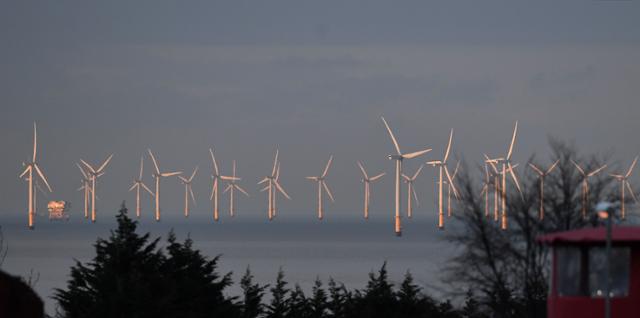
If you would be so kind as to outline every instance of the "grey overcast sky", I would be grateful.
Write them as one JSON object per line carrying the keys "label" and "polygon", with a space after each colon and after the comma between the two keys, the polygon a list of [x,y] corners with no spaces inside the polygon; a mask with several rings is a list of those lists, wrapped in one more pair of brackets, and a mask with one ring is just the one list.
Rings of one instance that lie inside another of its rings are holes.
{"label": "grey overcast sky", "polygon": [[[572,140],[585,152],[614,152],[613,159],[626,166],[640,150],[637,126],[640,115],[640,1],[224,1],[3,1],[0,13],[0,143],[0,191],[3,216],[26,216],[26,183],[18,179],[22,162],[30,152],[33,122],[37,120],[39,131],[39,160],[55,191],[48,199],[64,199],[74,203],[73,216],[79,216],[83,197],[76,190],[80,175],[73,163],[81,158],[97,163],[113,152],[114,160],[98,183],[100,218],[111,218],[121,200],[135,198],[127,190],[147,147],[154,149],[162,168],[190,171],[197,165],[201,166],[194,187],[199,205],[193,214],[209,216],[209,173],[211,169],[207,148],[214,147],[224,171],[229,173],[232,159],[237,159],[242,183],[251,193],[251,199],[240,198],[238,213],[262,218],[266,199],[255,184],[269,170],[275,148],[281,148],[282,183],[295,200],[280,204],[281,215],[313,217],[315,186],[302,177],[320,173],[330,153],[336,157],[328,179],[338,202],[328,207],[327,216],[360,217],[362,190],[355,160],[363,160],[371,173],[393,170],[385,155],[394,149],[378,116],[386,116],[405,150],[434,147],[428,157],[407,164],[410,172],[422,161],[442,155],[449,128],[455,128],[454,152],[471,163],[480,160],[482,152],[504,153],[515,119],[520,121],[520,133],[514,159],[524,161],[534,152],[546,161],[548,135]],[[391,219],[391,177],[373,186],[373,215]],[[179,215],[182,204],[182,186],[174,179],[163,180],[164,215]],[[417,217],[432,217],[433,171],[428,168],[416,187],[425,204]],[[146,184],[153,184],[146,156]],[[151,205],[145,204],[146,218],[150,220]]]}

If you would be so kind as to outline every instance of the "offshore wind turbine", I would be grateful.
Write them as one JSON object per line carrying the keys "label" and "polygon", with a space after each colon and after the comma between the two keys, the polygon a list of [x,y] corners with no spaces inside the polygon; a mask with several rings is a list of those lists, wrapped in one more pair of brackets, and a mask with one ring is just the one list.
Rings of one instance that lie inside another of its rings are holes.
{"label": "offshore wind turbine", "polygon": [[502,211],[501,220],[501,229],[506,230],[507,228],[507,216],[506,197],[507,193],[506,188],[507,173],[509,173],[519,192],[522,198],[522,192],[517,178],[514,171],[514,167],[511,160],[517,134],[518,122],[516,121],[510,144],[506,156],[497,158],[489,159],[488,158],[486,162],[492,165],[493,168],[497,170],[495,166],[497,163],[502,165],[500,174],[502,179],[500,188],[501,192],[501,196],[500,198]]}
{"label": "offshore wind turbine", "polygon": [[[452,214],[451,195],[453,187],[452,186],[453,182],[455,182],[455,179],[459,170],[460,164],[460,162],[458,161],[455,168],[453,173],[451,176],[451,180],[448,184],[447,191],[447,217],[451,218]],[[456,199],[460,199],[457,191],[453,191],[454,195]]]}
{"label": "offshore wind turbine", "polygon": [[365,169],[360,161],[357,161],[357,165],[358,165],[363,175],[363,177],[362,181],[364,184],[364,219],[368,219],[370,199],[370,184],[375,181],[379,179],[387,173],[383,172],[373,177],[369,178],[369,177]]}
{"label": "offshore wind turbine", "polygon": [[623,220],[626,218],[625,209],[625,192],[628,190],[630,194],[636,203],[638,203],[638,200],[634,193],[633,189],[632,189],[630,184],[627,179],[631,174],[638,160],[638,156],[637,155],[628,170],[626,174],[622,175],[623,174],[612,174],[610,175],[620,182],[620,186],[621,196],[620,198],[621,202],[621,217]]}
{"label": "offshore wind turbine", "polygon": [[557,159],[548,169],[544,170],[538,167],[532,163],[529,163],[529,165],[539,176],[539,184],[540,200],[539,205],[540,203],[539,214],[539,220],[544,220],[544,181],[545,177],[553,171],[559,162]]}
{"label": "offshore wind turbine", "polygon": [[114,155],[112,154],[107,157],[107,159],[96,169],[85,161],[80,159],[81,163],[88,169],[87,173],[90,177],[91,183],[91,221],[94,222],[96,221],[96,208],[95,210],[96,204],[96,182],[97,178],[101,176],[105,173],[104,170]]}
{"label": "offshore wind turbine", "polygon": [[275,217],[275,203],[276,195],[278,191],[282,193],[286,198],[290,200],[290,197],[278,182],[279,178],[280,165],[278,161],[278,155],[280,151],[276,150],[273,167],[271,174],[264,177],[258,184],[267,183],[266,187],[261,190],[261,192],[268,191],[268,219],[271,220]]}
{"label": "offshore wind turbine", "polygon": [[155,217],[156,221],[160,221],[160,182],[161,178],[179,175],[183,172],[179,171],[173,172],[161,172],[158,165],[157,161],[155,157],[150,149],[147,150],[152,160],[154,166],[154,170],[151,175],[155,178],[155,195],[154,193],[155,201]]}
{"label": "offshore wind turbine", "polygon": [[240,178],[237,178],[236,173],[236,162],[237,161],[233,160],[232,169],[232,177],[235,179],[229,181],[227,186],[223,192],[224,193],[229,192],[230,194],[229,203],[230,208],[229,212],[231,217],[234,217],[234,190],[237,190],[244,194],[245,196],[249,197],[249,194],[241,187],[236,183],[236,180],[240,180]]}
{"label": "offshore wind turbine", "polygon": [[582,213],[583,219],[586,219],[587,206],[589,203],[589,189],[588,178],[594,176],[606,168],[607,164],[604,165],[588,173],[577,163],[573,160],[571,160],[574,165],[582,176]]}
{"label": "offshore wind turbine", "polygon": [[83,190],[84,194],[84,215],[85,219],[88,219],[89,215],[89,205],[91,186],[91,179],[88,175],[86,171],[80,165],[76,163],[76,165],[80,171],[82,175],[82,177],[81,181],[82,185],[78,190],[78,191]]}
{"label": "offshore wind turbine", "polygon": [[129,191],[136,189],[136,217],[139,218],[141,213],[140,196],[140,194],[141,188],[146,191],[153,197],[154,195],[152,191],[144,184],[142,180],[143,174],[143,157],[141,157],[140,162],[140,167],[139,174],[137,179],[134,179],[133,185],[130,187]]}
{"label": "offshore wind turbine", "polygon": [[447,167],[447,160],[450,153],[452,141],[453,133],[453,129],[451,129],[448,144],[444,156],[442,160],[436,160],[425,163],[434,167],[438,167],[439,172],[438,173],[438,229],[444,229],[444,218],[443,195],[443,184],[445,181],[443,177],[446,176],[449,181],[449,187],[452,187],[457,197],[457,191],[454,184],[453,185],[452,179]]}
{"label": "offshore wind turbine", "polygon": [[31,161],[23,164],[26,168],[19,176],[20,179],[26,175],[26,179],[28,183],[28,225],[29,229],[33,229],[34,227],[35,207],[34,200],[34,171],[40,178],[45,184],[50,192],[53,192],[45,176],[37,163],[37,133],[36,124],[34,123],[33,155]]}
{"label": "offshore wind turbine", "polygon": [[395,224],[394,229],[397,236],[401,236],[401,217],[400,213],[401,207],[401,201],[400,197],[401,193],[401,183],[402,167],[402,163],[404,159],[410,159],[418,157],[432,150],[430,148],[406,154],[403,154],[397,141],[384,117],[381,118],[395,147],[396,153],[395,155],[388,155],[388,160],[395,160],[396,165],[395,178]]}
{"label": "offshore wind turbine", "polygon": [[333,159],[333,156],[331,155],[327,163],[323,172],[320,176],[312,176],[305,178],[313,181],[317,182],[318,188],[318,219],[323,220],[323,201],[322,199],[323,189],[327,194],[333,203],[334,202],[334,198],[329,188],[326,183],[325,178],[327,174]]}
{"label": "offshore wind turbine", "polygon": [[412,218],[412,196],[418,206],[419,206],[419,200],[413,186],[413,183],[416,179],[422,170],[424,165],[420,165],[420,166],[411,178],[407,176],[408,175],[402,174],[404,181],[407,185],[407,214],[408,218]]}
{"label": "offshore wind turbine", "polygon": [[212,162],[213,169],[211,177],[212,179],[212,190],[210,198],[213,202],[213,216],[215,221],[219,220],[218,195],[219,192],[218,189],[219,184],[224,180],[229,181],[233,180],[237,181],[239,178],[228,176],[221,176],[218,167],[218,165],[213,151],[210,147],[209,150]]}
{"label": "offshore wind turbine", "polygon": [[184,213],[185,217],[189,217],[189,196],[190,194],[192,200],[195,206],[196,202],[195,197],[192,190],[192,182],[198,170],[198,167],[196,167],[193,172],[191,176],[188,179],[181,176],[177,176],[180,180],[185,186],[185,200]]}

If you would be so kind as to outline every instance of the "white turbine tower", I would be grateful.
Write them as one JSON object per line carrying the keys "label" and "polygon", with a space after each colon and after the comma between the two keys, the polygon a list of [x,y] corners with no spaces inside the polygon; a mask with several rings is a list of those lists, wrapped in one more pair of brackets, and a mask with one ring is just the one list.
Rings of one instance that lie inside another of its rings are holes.
{"label": "white turbine tower", "polygon": [[557,159],[548,169],[544,170],[538,167],[532,163],[529,163],[529,165],[539,176],[539,187],[540,197],[539,206],[540,204],[539,211],[539,220],[544,220],[544,183],[545,177],[553,171],[559,162]]}
{"label": "white turbine tower", "polygon": [[360,161],[358,161],[357,164],[362,172],[363,176],[362,182],[364,183],[364,219],[368,219],[369,212],[370,196],[370,184],[385,175],[385,173],[384,172],[370,178],[369,177],[365,169]]}
{"label": "white turbine tower", "polygon": [[249,194],[241,187],[236,183],[236,180],[240,180],[242,178],[237,178],[236,173],[236,162],[237,161],[233,160],[232,173],[233,180],[228,181],[228,184],[223,193],[229,192],[230,197],[229,198],[230,216],[234,218],[234,191],[237,190],[244,194],[245,196],[249,197]]}
{"label": "white turbine tower", "polygon": [[381,118],[384,124],[394,145],[396,151],[396,155],[388,155],[389,160],[395,160],[396,165],[395,178],[395,225],[394,229],[397,236],[401,236],[401,217],[400,213],[401,209],[401,188],[402,163],[404,159],[410,159],[415,158],[424,154],[432,150],[430,149],[426,149],[412,153],[404,154],[401,151],[398,143],[384,117]]}
{"label": "white turbine tower", "polygon": [[327,194],[332,202],[334,202],[334,198],[329,188],[326,183],[325,178],[327,174],[333,159],[333,156],[330,157],[323,172],[320,176],[312,176],[305,178],[313,181],[317,182],[318,188],[318,219],[323,220],[323,201],[322,199],[323,189]]}
{"label": "white turbine tower", "polygon": [[114,155],[112,154],[107,157],[107,158],[98,169],[95,169],[85,161],[81,159],[81,163],[88,169],[87,173],[90,177],[91,183],[91,221],[94,222],[96,221],[96,184],[97,178],[101,176],[105,173],[104,170]]}
{"label": "white turbine tower", "polygon": [[184,213],[185,217],[189,217],[189,196],[190,194],[192,200],[195,206],[196,202],[195,197],[192,190],[192,182],[198,170],[198,167],[196,167],[193,172],[191,176],[187,179],[181,176],[177,176],[180,180],[185,186],[185,200]]}
{"label": "white turbine tower", "polygon": [[36,160],[37,156],[37,133],[36,124],[34,123],[33,153],[31,162],[24,163],[25,169],[20,175],[19,178],[21,178],[27,175],[26,179],[28,183],[28,225],[29,229],[33,229],[34,227],[35,207],[34,200],[34,171],[41,179],[45,184],[50,192],[52,192],[50,185],[49,185],[45,176],[38,165]]}
{"label": "white turbine tower", "polygon": [[572,160],[572,162],[578,170],[582,177],[582,213],[583,219],[587,219],[587,207],[589,204],[589,194],[590,190],[589,189],[588,178],[594,176],[600,172],[608,166],[606,164],[588,173],[585,172],[585,171],[579,164]]}
{"label": "white turbine tower", "polygon": [[438,175],[438,229],[444,229],[444,218],[443,195],[443,185],[445,181],[444,179],[445,175],[448,181],[449,179],[449,185],[454,191],[457,197],[457,191],[447,167],[447,160],[450,153],[452,141],[453,133],[453,129],[451,129],[448,144],[444,156],[442,160],[436,160],[425,163],[434,167],[438,167],[439,172]]}
{"label": "white turbine tower", "polygon": [[83,190],[84,196],[84,215],[85,219],[89,219],[89,204],[91,188],[91,179],[88,174],[80,165],[76,163],[76,165],[79,169],[82,175],[82,181],[81,179],[82,186],[77,190],[79,191]]}
{"label": "white turbine tower", "polygon": [[623,220],[626,218],[625,209],[625,192],[628,190],[630,194],[636,203],[638,203],[638,200],[634,193],[633,189],[632,189],[630,184],[627,179],[631,174],[637,162],[638,158],[637,155],[628,170],[626,174],[622,175],[623,174],[612,174],[610,175],[620,182],[621,217]]}
{"label": "white turbine tower", "polygon": [[265,176],[258,184],[267,183],[266,187],[261,190],[261,192],[268,191],[268,219],[271,220],[275,217],[276,210],[275,207],[275,203],[276,195],[278,191],[283,194],[286,198],[290,200],[290,197],[278,182],[279,178],[280,164],[279,166],[278,157],[279,152],[280,151],[276,150],[273,167],[270,175]]}
{"label": "white turbine tower", "polygon": [[179,171],[173,172],[166,172],[162,173],[159,168],[158,164],[155,157],[150,149],[147,150],[151,158],[154,165],[154,170],[152,174],[155,179],[155,195],[154,193],[155,201],[155,217],[156,221],[160,221],[160,178],[167,177],[179,175],[183,172]]}
{"label": "white turbine tower", "polygon": [[130,187],[129,191],[133,191],[135,188],[136,192],[136,217],[139,218],[141,213],[140,195],[141,189],[141,188],[146,191],[153,197],[154,195],[152,191],[144,184],[142,180],[143,174],[143,157],[141,157],[139,174],[137,179],[134,179],[133,185]]}
{"label": "white turbine tower", "polygon": [[412,196],[418,206],[420,205],[418,197],[415,191],[414,185],[413,184],[416,179],[422,170],[423,169],[423,165],[422,164],[411,178],[404,174],[402,174],[402,176],[405,180],[404,181],[407,185],[407,214],[408,218],[412,218]]}
{"label": "white turbine tower", "polygon": [[221,184],[223,180],[229,181],[234,180],[239,180],[238,178],[229,176],[222,176],[219,171],[216,159],[215,158],[213,150],[210,147],[209,150],[213,167],[213,171],[211,176],[212,180],[212,190],[210,198],[213,202],[213,216],[215,221],[218,221],[219,217],[218,198],[218,188],[220,182]]}

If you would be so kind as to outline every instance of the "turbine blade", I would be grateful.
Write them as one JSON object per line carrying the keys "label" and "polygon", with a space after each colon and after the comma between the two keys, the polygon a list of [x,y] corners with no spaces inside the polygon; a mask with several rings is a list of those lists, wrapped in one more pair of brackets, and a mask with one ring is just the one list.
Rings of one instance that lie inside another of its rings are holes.
{"label": "turbine blade", "polygon": [[155,158],[155,157],[150,149],[148,149],[148,152],[151,158],[155,168],[156,172],[156,174],[160,174],[160,172],[159,167]]}
{"label": "turbine blade", "polygon": [[384,117],[381,117],[382,120],[391,138],[397,152],[397,154],[401,156],[402,154],[398,143],[394,135]]}
{"label": "turbine blade", "polygon": [[327,184],[325,183],[327,182],[322,181],[322,184],[325,190],[332,202],[335,202],[334,198],[331,191],[330,190]]}
{"label": "turbine blade", "polygon": [[407,175],[403,174],[402,173],[402,177],[407,181],[411,181],[411,180]]}
{"label": "turbine blade", "polygon": [[179,179],[185,183],[185,184],[189,182],[188,180],[181,176],[178,176]]}
{"label": "turbine blade", "polygon": [[452,180],[456,180],[455,179],[459,170],[460,165],[460,161],[458,161],[455,168],[453,173],[452,176]]}
{"label": "turbine blade", "polygon": [[626,186],[629,192],[636,203],[640,203],[639,202],[629,182],[625,181]]}
{"label": "turbine blade", "polygon": [[376,180],[380,178],[386,174],[387,173],[382,172],[384,173],[380,173],[380,174],[373,177],[368,180],[371,181],[371,182]]}
{"label": "turbine blade", "polygon": [[36,124],[34,121],[34,134],[33,151],[33,155],[32,162],[36,163],[37,147],[37,131]]}
{"label": "turbine blade", "polygon": [[258,185],[263,184],[263,183],[268,181],[269,179],[265,177],[265,178],[261,180],[261,181],[257,183]]}
{"label": "turbine blade", "polygon": [[638,158],[638,156],[636,156],[629,169],[625,176],[625,177],[629,177],[631,174],[637,162]]}
{"label": "turbine blade", "polygon": [[331,155],[324,170],[322,175],[320,176],[325,177],[328,172],[328,171],[333,159],[333,156]]}
{"label": "turbine blade", "polygon": [[177,172],[173,172],[161,173],[160,175],[163,177],[168,177],[178,175],[179,175],[183,172],[178,171]]}
{"label": "turbine blade", "polygon": [[199,167],[197,165],[189,179],[187,180],[190,182],[192,181],[197,172]]}
{"label": "turbine blade", "polygon": [[104,170],[112,158],[113,156],[113,154],[111,154],[104,162],[99,168],[97,171],[97,173],[99,173],[103,171],[103,168]]}
{"label": "turbine blade", "polygon": [[49,190],[51,193],[52,191],[52,190],[45,176],[38,166],[38,165],[34,163],[33,166],[37,172],[40,177],[43,181]]}
{"label": "turbine blade", "polygon": [[547,174],[551,173],[556,167],[560,160],[557,160],[547,169],[546,174]]}
{"label": "turbine blade", "polygon": [[420,156],[426,153],[431,151],[433,149],[427,148],[429,149],[426,149],[419,151],[403,155],[402,156],[403,158],[410,159]]}
{"label": "turbine blade", "polygon": [[21,178],[31,169],[32,169],[30,165],[19,175],[19,178]]}
{"label": "turbine blade", "polygon": [[495,165],[495,161],[491,159],[485,154],[484,153],[485,160],[486,158],[485,163],[488,163],[494,171],[495,174],[499,174],[497,167]]}
{"label": "turbine blade", "polygon": [[278,190],[288,199],[291,200],[290,196],[289,196],[279,183],[275,180],[273,182]]}
{"label": "turbine blade", "polygon": [[139,176],[138,180],[141,180],[143,176],[143,165],[144,159],[143,161],[143,156],[141,156],[140,163],[140,167]]}
{"label": "turbine blade", "polygon": [[249,195],[247,191],[246,191],[238,185],[237,184],[233,186],[235,187],[235,188],[244,194],[248,197],[249,197]]}
{"label": "turbine blade", "polygon": [[357,161],[357,165],[358,165],[361,171],[362,172],[365,179],[368,179],[368,176],[363,166],[360,161]]}
{"label": "turbine blade", "polygon": [[452,141],[453,134],[453,130],[452,128],[450,134],[448,144],[443,161],[441,162],[446,163],[447,160],[450,152]]}
{"label": "turbine blade", "polygon": [[318,177],[309,176],[304,178],[307,178],[305,179],[316,181],[318,180]]}
{"label": "turbine blade", "polygon": [[571,160],[571,161],[574,165],[584,177],[586,174],[584,170],[573,160]]}
{"label": "turbine blade", "polygon": [[508,152],[506,158],[507,160],[511,159],[511,157],[513,150],[516,138],[518,126],[518,121],[516,121],[511,141]]}
{"label": "turbine blade", "polygon": [[223,192],[224,193],[228,192],[233,186],[230,184],[229,183]]}
{"label": "turbine blade", "polygon": [[512,163],[508,163],[509,168],[509,172],[520,194],[522,198],[524,198],[518,179],[511,164]]}
{"label": "turbine blade", "polygon": [[217,178],[214,178],[210,200],[213,200],[214,194],[215,194],[217,190],[218,182]]}
{"label": "turbine blade", "polygon": [[590,177],[593,176],[600,172],[607,167],[607,164],[604,165],[597,169],[591,172],[586,176]]}
{"label": "turbine blade", "polygon": [[212,160],[214,171],[216,175],[219,175],[219,171],[217,163],[213,152],[212,148],[209,148],[210,155]]}
{"label": "turbine blade", "polygon": [[271,176],[274,176],[276,174],[277,164],[278,166],[278,161],[279,149],[276,149],[275,157],[274,158],[274,162],[272,170]]}
{"label": "turbine blade", "polygon": [[271,187],[269,186],[266,187],[260,190],[260,192],[268,191],[267,190]]}
{"label": "turbine blade", "polygon": [[412,192],[414,199],[416,202],[417,206],[420,206],[420,202],[417,196],[415,189],[415,187],[412,187]]}
{"label": "turbine blade", "polygon": [[424,166],[424,165],[421,164],[420,166],[411,179],[414,180],[415,180],[422,170]]}
{"label": "turbine blade", "polygon": [[197,204],[194,194],[192,190],[192,188],[189,184],[188,188],[191,198],[195,206],[196,205],[197,207]]}
{"label": "turbine blade", "polygon": [[241,179],[241,178],[229,176],[219,176],[220,179],[228,181],[240,181]]}
{"label": "turbine blade", "polygon": [[91,165],[90,165],[82,159],[80,159],[81,163],[86,166],[89,170],[91,172],[95,174],[96,172]]}
{"label": "turbine blade", "polygon": [[443,166],[445,173],[447,177],[447,179],[451,188],[456,196],[456,197],[460,197],[459,196],[457,189],[454,184],[447,167],[445,166]]}
{"label": "turbine blade", "polygon": [[[139,184],[134,182],[134,184],[130,187],[128,191],[131,191],[135,189],[138,185]],[[81,188],[77,190],[83,189]]]}
{"label": "turbine blade", "polygon": [[528,163],[530,167],[534,170],[535,170],[535,172],[542,176],[543,175],[545,174],[536,166],[532,163]]}
{"label": "turbine blade", "polygon": [[139,183],[143,188],[144,189],[152,196],[156,196],[155,195],[144,183],[141,182]]}

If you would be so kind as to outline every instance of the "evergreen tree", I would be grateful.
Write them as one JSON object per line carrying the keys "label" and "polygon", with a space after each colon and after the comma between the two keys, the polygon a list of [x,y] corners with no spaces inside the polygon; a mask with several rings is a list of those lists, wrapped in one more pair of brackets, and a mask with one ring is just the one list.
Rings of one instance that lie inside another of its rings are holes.
{"label": "evergreen tree", "polygon": [[327,305],[328,310],[329,309],[330,313],[327,317],[336,318],[345,318],[349,317],[350,307],[355,306],[354,301],[351,297],[351,295],[343,284],[337,284],[333,278],[330,278],[329,283],[329,291],[330,299]]}
{"label": "evergreen tree", "polygon": [[473,294],[470,289],[466,294],[464,306],[461,310],[462,317],[467,318],[488,318],[488,315],[482,311],[480,303],[474,298]]}
{"label": "evergreen tree", "polygon": [[379,271],[377,276],[372,271],[369,275],[369,280],[362,296],[362,306],[360,312],[363,317],[394,317],[397,307],[397,302],[393,290],[393,285],[389,282],[386,267],[386,263],[385,261]]}
{"label": "evergreen tree", "polygon": [[240,285],[243,291],[242,313],[240,317],[247,318],[255,318],[260,316],[264,311],[263,306],[261,302],[264,295],[264,292],[268,285],[262,286],[253,283],[253,277],[248,266],[243,277],[241,278]]}
{"label": "evergreen tree", "polygon": [[290,292],[287,303],[288,303],[287,317],[294,318],[308,318],[310,313],[308,300],[305,296],[303,291],[300,286],[296,284],[294,289]]}
{"label": "evergreen tree", "polygon": [[310,309],[309,318],[323,318],[327,317],[326,311],[327,309],[327,295],[325,291],[322,287],[322,282],[317,276],[312,290],[312,296],[309,300],[309,311]]}
{"label": "evergreen tree", "polygon": [[284,271],[280,267],[275,285],[275,286],[270,289],[272,295],[272,299],[267,311],[266,318],[282,318],[287,316],[288,306],[288,302],[287,295],[289,291],[286,287],[288,283],[284,279]]}
{"label": "evergreen tree", "polygon": [[164,255],[156,248],[159,238],[149,242],[149,234],[140,236],[135,232],[137,223],[127,216],[127,210],[123,202],[122,206],[117,216],[118,228],[112,232],[108,240],[98,239],[95,245],[96,255],[91,262],[86,264],[76,261],[76,265],[71,268],[71,277],[67,284],[67,290],[57,289],[53,298],[59,302],[61,316],[70,318],[81,317],[156,317],[161,316],[163,308],[157,305],[157,300],[162,299],[161,286],[163,279],[161,265],[164,260]]}

